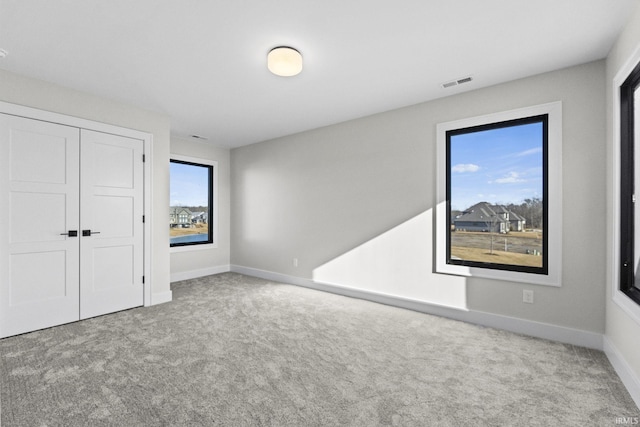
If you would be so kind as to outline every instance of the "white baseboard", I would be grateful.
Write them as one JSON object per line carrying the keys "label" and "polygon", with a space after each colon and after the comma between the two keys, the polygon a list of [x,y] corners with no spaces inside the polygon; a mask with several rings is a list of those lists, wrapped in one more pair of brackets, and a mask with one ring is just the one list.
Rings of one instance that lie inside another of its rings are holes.
{"label": "white baseboard", "polygon": [[603,350],[603,343],[602,334],[533,321],[484,312],[468,310],[444,306],[397,296],[343,286],[338,284],[317,282],[312,280],[243,266],[231,265],[231,271],[268,280],[291,284],[380,303],[471,323],[535,337],[599,350]]}
{"label": "white baseboard", "polygon": [[477,324],[544,339],[599,350],[603,350],[603,334],[534,321],[478,311],[471,311],[468,321]]}
{"label": "white baseboard", "polygon": [[236,265],[230,265],[230,271],[233,272],[260,278],[267,280],[307,287],[313,284],[313,280],[283,274],[274,272]]}
{"label": "white baseboard", "polygon": [[640,379],[630,367],[622,355],[612,342],[605,335],[603,341],[604,351],[616,372],[627,389],[639,409],[640,407]]}
{"label": "white baseboard", "polygon": [[231,271],[230,265],[221,265],[223,266],[218,266],[195,270],[185,271],[187,272],[172,273],[170,276],[170,281],[171,283],[179,281],[186,280],[217,274]]}
{"label": "white baseboard", "polygon": [[150,305],[156,305],[172,301],[172,291],[169,290],[169,291],[157,293],[153,293],[151,296],[151,301]]}

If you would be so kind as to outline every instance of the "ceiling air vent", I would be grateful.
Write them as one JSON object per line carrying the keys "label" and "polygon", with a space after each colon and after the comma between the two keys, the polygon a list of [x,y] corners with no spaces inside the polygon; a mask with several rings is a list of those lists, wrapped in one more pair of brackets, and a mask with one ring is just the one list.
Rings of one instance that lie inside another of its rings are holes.
{"label": "ceiling air vent", "polygon": [[444,83],[441,86],[444,88],[448,88],[470,82],[474,79],[470,76],[462,78],[459,79]]}

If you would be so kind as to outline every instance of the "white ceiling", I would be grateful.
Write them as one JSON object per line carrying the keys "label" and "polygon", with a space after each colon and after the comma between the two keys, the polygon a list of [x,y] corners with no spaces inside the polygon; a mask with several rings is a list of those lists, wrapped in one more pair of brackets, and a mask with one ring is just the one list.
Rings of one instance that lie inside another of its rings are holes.
{"label": "white ceiling", "polygon": [[[218,145],[234,147],[269,139],[577,64],[604,58],[627,19],[640,2],[634,0],[204,0],[0,0],[0,48],[10,52],[0,63],[0,68],[170,115],[174,135],[201,135]],[[292,45],[304,55],[304,71],[292,78],[275,77],[266,70],[266,55],[271,48],[281,45]],[[473,82],[445,90],[440,84],[471,75]]]}

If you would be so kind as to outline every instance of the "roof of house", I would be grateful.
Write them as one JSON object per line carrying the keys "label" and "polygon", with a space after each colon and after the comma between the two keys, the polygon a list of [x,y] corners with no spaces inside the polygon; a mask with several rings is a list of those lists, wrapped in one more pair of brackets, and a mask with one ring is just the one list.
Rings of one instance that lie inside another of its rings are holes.
{"label": "roof of house", "polygon": [[492,205],[486,202],[480,202],[467,209],[459,216],[453,219],[454,222],[478,222],[501,221],[506,222],[507,220],[498,214],[505,212],[509,212],[504,206],[498,205]]}
{"label": "roof of house", "polygon": [[170,215],[176,215],[182,212],[184,212],[186,211],[190,216],[192,213],[188,208],[184,207],[170,207]]}
{"label": "roof of house", "polygon": [[526,219],[518,214],[512,211],[511,210],[509,214],[510,216],[510,221],[526,221]]}

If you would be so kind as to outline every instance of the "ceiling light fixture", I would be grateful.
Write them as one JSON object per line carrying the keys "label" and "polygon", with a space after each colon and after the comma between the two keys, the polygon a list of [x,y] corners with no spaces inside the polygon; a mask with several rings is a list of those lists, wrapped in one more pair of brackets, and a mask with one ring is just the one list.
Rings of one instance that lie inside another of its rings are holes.
{"label": "ceiling light fixture", "polygon": [[300,73],[302,69],[302,56],[299,51],[291,47],[283,46],[278,46],[269,51],[267,58],[267,65],[269,70],[275,75],[287,77],[294,76]]}

